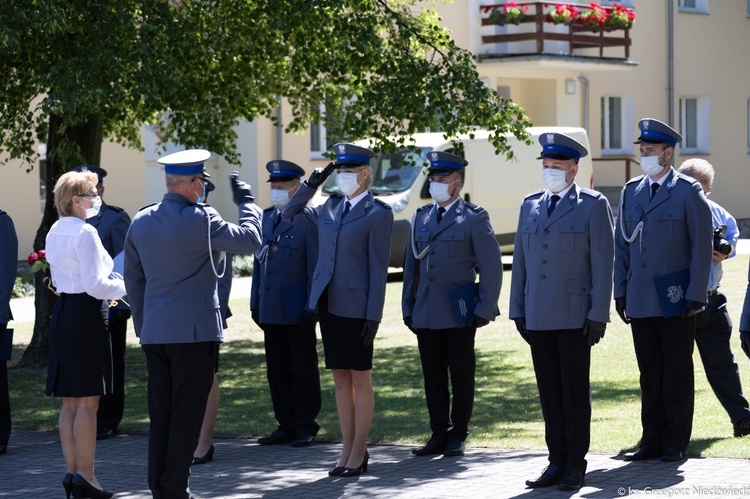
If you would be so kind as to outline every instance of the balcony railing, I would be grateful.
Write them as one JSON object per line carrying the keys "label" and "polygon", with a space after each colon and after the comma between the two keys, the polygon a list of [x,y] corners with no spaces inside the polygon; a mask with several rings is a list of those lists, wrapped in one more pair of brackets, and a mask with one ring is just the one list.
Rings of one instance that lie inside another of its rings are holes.
{"label": "balcony railing", "polygon": [[[581,24],[579,20],[571,23],[555,23],[548,19],[548,14],[561,2],[517,2],[520,7],[527,9],[523,18],[509,21],[501,15],[504,3],[489,3],[480,6],[483,32],[488,31],[487,26],[505,26],[504,33],[482,35],[483,44],[495,45],[502,48],[490,51],[486,56],[499,58],[533,54],[546,54],[596,57],[597,49],[599,58],[629,60],[631,43],[630,28],[616,28],[606,25]],[[613,57],[609,52],[605,58],[605,49],[611,47],[623,47],[625,57]],[[576,7],[581,12],[588,11],[588,4],[570,3],[562,3],[567,6]],[[491,19],[492,11],[497,12],[498,19]]]}

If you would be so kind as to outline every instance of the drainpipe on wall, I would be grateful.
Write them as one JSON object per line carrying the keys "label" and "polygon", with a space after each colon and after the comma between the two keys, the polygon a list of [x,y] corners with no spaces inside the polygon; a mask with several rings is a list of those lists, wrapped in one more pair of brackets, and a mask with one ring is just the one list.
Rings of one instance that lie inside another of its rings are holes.
{"label": "drainpipe on wall", "polygon": [[669,125],[674,128],[674,55],[674,0],[669,0],[668,3],[668,121]]}
{"label": "drainpipe on wall", "polygon": [[281,159],[283,158],[283,134],[282,111],[282,96],[280,95],[278,96],[279,104],[276,111],[277,122],[276,137],[276,158]]}
{"label": "drainpipe on wall", "polygon": [[583,119],[583,127],[586,131],[588,135],[589,132],[589,125],[590,93],[590,84],[589,79],[584,76],[579,76],[578,79],[583,85],[584,110]]}

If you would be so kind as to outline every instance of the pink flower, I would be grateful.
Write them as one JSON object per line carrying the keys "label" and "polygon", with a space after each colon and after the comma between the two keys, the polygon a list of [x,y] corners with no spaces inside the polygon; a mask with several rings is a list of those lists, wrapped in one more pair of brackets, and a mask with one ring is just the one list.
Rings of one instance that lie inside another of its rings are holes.
{"label": "pink flower", "polygon": [[29,265],[32,266],[39,258],[39,257],[38,253],[34,252],[33,252],[31,253],[30,253],[27,260]]}

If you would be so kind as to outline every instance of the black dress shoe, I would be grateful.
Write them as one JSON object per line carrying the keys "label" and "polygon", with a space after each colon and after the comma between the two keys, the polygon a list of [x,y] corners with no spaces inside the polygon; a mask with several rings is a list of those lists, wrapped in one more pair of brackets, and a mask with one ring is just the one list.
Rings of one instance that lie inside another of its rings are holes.
{"label": "black dress shoe", "polygon": [[198,457],[193,457],[192,465],[198,465],[205,464],[213,460],[215,449],[214,445],[212,444],[209,449],[204,456]]}
{"label": "black dress shoe", "polygon": [[455,441],[449,440],[443,452],[443,456],[463,456],[465,453],[465,445],[463,441]]}
{"label": "black dress shoe", "polygon": [[750,416],[738,422],[733,426],[734,432],[734,437],[740,437],[750,435]]}
{"label": "black dress shoe", "polygon": [[342,472],[346,469],[344,466],[337,466],[332,469],[328,471],[328,475],[331,476],[340,476]]}
{"label": "black dress shoe", "polygon": [[425,446],[415,449],[411,451],[413,455],[419,456],[436,455],[443,454],[446,448],[447,440],[443,438],[432,437]]}
{"label": "black dress shoe", "polygon": [[570,468],[565,474],[558,485],[558,489],[562,491],[575,491],[580,489],[584,485],[585,481],[584,476],[584,472],[577,468]]}
{"label": "black dress shoe", "polygon": [[536,480],[528,480],[524,483],[530,488],[538,488],[554,486],[559,484],[564,474],[564,469],[551,463]]}
{"label": "black dress shoe", "polygon": [[74,476],[74,475],[70,473],[66,473],[62,482],[66,495],[66,499],[70,499],[72,492],[72,484]]}
{"label": "black dress shoe", "polygon": [[287,444],[291,443],[294,439],[294,435],[280,428],[279,428],[270,435],[266,437],[262,437],[257,440],[260,445],[270,445]]}
{"label": "black dress shoe", "polygon": [[674,462],[683,460],[684,456],[683,452],[675,448],[671,447],[667,447],[664,451],[661,456],[661,460],[664,462]]}
{"label": "black dress shoe", "polygon": [[291,443],[291,447],[304,447],[312,445],[316,436],[313,435],[298,433],[294,438]]}
{"label": "black dress shoe", "polygon": [[661,451],[655,448],[643,445],[634,452],[632,453],[625,454],[624,459],[626,461],[640,461],[658,458],[661,456]]}
{"label": "black dress shoe", "polygon": [[368,468],[369,454],[367,450],[364,457],[363,461],[359,467],[355,468],[346,468],[341,472],[340,477],[347,477],[358,476],[366,472]]}
{"label": "black dress shoe", "polygon": [[102,428],[97,430],[97,434],[96,439],[99,440],[105,440],[114,437],[116,433],[115,432],[114,430],[107,428]]}
{"label": "black dress shoe", "polygon": [[113,498],[113,493],[110,491],[102,489],[98,489],[83,478],[80,474],[76,474],[72,481],[72,491],[73,497],[78,498],[105,499]]}

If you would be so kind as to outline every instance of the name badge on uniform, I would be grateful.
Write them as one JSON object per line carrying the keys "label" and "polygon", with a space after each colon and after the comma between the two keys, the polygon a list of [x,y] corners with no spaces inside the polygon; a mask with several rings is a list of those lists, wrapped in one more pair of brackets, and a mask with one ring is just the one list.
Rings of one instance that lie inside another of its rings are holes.
{"label": "name badge on uniform", "polygon": [[324,219],[323,222],[327,224],[332,224],[333,222],[332,220],[328,219]]}
{"label": "name badge on uniform", "polygon": [[425,227],[421,227],[420,226],[419,231],[424,232],[428,232],[429,230],[429,229]]}

